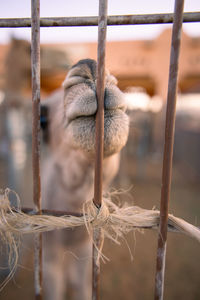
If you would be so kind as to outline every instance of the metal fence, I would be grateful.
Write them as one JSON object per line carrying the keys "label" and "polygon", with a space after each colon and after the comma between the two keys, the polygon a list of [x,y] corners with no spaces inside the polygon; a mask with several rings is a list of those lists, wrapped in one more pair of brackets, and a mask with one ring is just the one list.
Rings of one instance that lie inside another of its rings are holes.
{"label": "metal fence", "polygon": [[[167,233],[168,210],[170,195],[174,133],[175,116],[176,106],[177,82],[182,22],[200,22],[200,12],[188,13],[183,14],[184,0],[176,0],[175,5],[174,14],[131,15],[113,16],[107,16],[107,0],[99,0],[99,17],[40,18],[40,0],[32,0],[32,18],[6,19],[0,19],[0,27],[32,27],[32,45],[31,49],[32,65],[32,113],[33,117],[32,132],[32,154],[33,176],[33,200],[38,214],[45,213],[41,208],[40,157],[40,141],[39,137],[40,125],[40,27],[61,26],[94,26],[98,25],[98,48],[97,71],[97,89],[98,109],[96,119],[96,147],[95,170],[94,197],[94,203],[97,207],[101,207],[102,191],[102,175],[104,124],[104,88],[105,66],[106,33],[107,25],[161,24],[166,23],[173,23],[169,76],[166,119],[165,138],[165,143],[163,159],[162,187],[161,192],[160,223],[158,238],[157,261],[155,284],[155,299],[163,299],[165,264]],[[42,238],[41,234],[36,234],[35,241],[35,295],[36,299],[42,299]],[[97,250],[93,246],[93,270],[92,299],[99,299],[99,281],[100,267],[96,262]],[[100,229],[94,231],[94,240],[97,246],[101,235]],[[51,211],[52,215],[57,213]]]}

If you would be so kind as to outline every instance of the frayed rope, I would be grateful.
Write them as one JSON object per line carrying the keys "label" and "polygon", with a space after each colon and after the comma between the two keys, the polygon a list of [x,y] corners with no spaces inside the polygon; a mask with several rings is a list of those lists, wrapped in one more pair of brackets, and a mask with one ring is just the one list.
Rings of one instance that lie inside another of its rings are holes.
{"label": "frayed rope", "polygon": [[[148,210],[135,206],[128,206],[125,204],[120,207],[107,198],[102,199],[102,204],[100,208],[97,208],[94,204],[92,200],[86,202],[83,206],[83,216],[79,217],[66,215],[60,217],[45,215],[28,215],[22,212],[20,208],[20,201],[18,196],[13,190],[7,189],[0,194],[0,235],[2,240],[8,246],[9,252],[9,265],[13,267],[11,273],[3,285],[3,287],[12,276],[17,266],[18,256],[18,245],[19,239],[22,234],[39,233],[60,229],[77,227],[85,225],[91,238],[93,235],[93,231],[101,229],[102,235],[103,237],[108,238],[118,244],[120,239],[129,232],[135,229],[151,228],[155,229],[159,227],[160,213],[158,210]],[[168,230],[184,233],[200,242],[200,230],[191,224],[181,219],[169,214],[168,219]],[[17,207],[12,207],[9,200],[9,193],[14,193],[17,199]],[[103,238],[100,247],[94,246],[96,247],[101,258],[107,258],[102,254]]]}

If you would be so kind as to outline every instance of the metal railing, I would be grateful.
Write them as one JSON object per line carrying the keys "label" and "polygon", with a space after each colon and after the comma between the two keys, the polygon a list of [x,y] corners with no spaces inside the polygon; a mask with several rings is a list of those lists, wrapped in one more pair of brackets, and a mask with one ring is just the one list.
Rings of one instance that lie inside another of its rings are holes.
{"label": "metal railing", "polygon": [[[39,214],[46,213],[41,208],[40,169],[40,139],[39,141],[40,122],[40,27],[58,26],[94,26],[98,25],[98,49],[97,72],[97,89],[98,108],[96,118],[96,146],[95,169],[94,198],[94,203],[97,207],[101,207],[102,191],[102,171],[103,153],[104,121],[104,91],[105,69],[106,31],[108,25],[158,24],[173,23],[169,77],[167,105],[165,136],[165,144],[163,160],[162,188],[161,193],[160,224],[158,239],[157,262],[155,286],[155,299],[163,299],[165,264],[167,233],[167,229],[168,211],[170,195],[172,164],[174,137],[175,114],[176,110],[177,78],[178,70],[182,22],[200,22],[200,12],[187,13],[183,13],[184,0],[176,0],[174,14],[131,15],[113,16],[107,16],[107,0],[99,0],[99,17],[86,17],[40,18],[40,0],[32,0],[32,18],[4,19],[0,19],[0,27],[32,27],[32,49],[31,53],[32,59],[32,112],[33,118],[32,141],[33,185],[33,201],[36,207],[36,212]],[[35,243],[35,298],[42,300],[42,238],[40,234],[36,234]],[[99,299],[99,283],[100,267],[96,262],[97,250],[93,246],[93,288],[92,299]],[[100,241],[101,235],[100,230],[94,230],[94,240],[97,246]],[[62,212],[45,211],[59,216]],[[74,214],[78,216],[82,214]]]}

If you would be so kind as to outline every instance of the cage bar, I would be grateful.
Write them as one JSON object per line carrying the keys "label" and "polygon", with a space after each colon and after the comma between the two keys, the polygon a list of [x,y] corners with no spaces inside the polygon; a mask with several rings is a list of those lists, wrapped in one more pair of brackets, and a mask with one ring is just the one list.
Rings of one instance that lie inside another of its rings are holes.
{"label": "cage bar", "polygon": [[172,167],[173,148],[174,142],[175,117],[176,109],[177,83],[179,59],[181,36],[182,20],[183,14],[184,0],[175,0],[174,21],[172,33],[171,51],[170,58],[169,81],[168,85],[167,106],[166,116],[165,135],[165,140],[163,161],[162,180],[161,198],[160,211],[160,222],[158,239],[157,258],[156,272],[155,285],[155,300],[159,300],[163,299],[164,285],[165,262],[166,254],[167,231],[168,221],[168,215],[171,185]]}
{"label": "cage bar", "polygon": [[98,106],[96,116],[96,124],[95,131],[96,135],[95,146],[95,165],[94,196],[94,202],[97,207],[100,207],[101,203],[102,195],[102,171],[103,159],[104,137],[104,100],[105,78],[105,60],[106,38],[106,22],[107,4],[107,0],[100,0],[99,5],[99,15],[98,38],[98,44],[97,67],[97,82],[96,89]]}
{"label": "cage bar", "polygon": [[[97,108],[95,127],[95,167],[94,190],[94,203],[99,209],[102,201],[102,185],[103,163],[104,141],[104,100],[105,78],[105,56],[106,42],[107,20],[107,0],[99,0],[99,9],[98,32],[98,42],[97,65],[97,82],[96,86],[97,102],[98,103]],[[93,248],[93,253],[92,276],[92,299],[94,300],[99,299],[99,290],[100,268],[100,263],[98,260],[98,249],[100,246],[102,237],[101,236],[101,229],[94,229],[93,236],[94,243]]]}
{"label": "cage bar", "polygon": [[[33,129],[32,133],[33,143],[32,147],[33,177],[33,199],[36,209],[33,213],[40,214],[43,212],[58,215],[66,214],[73,215],[82,216],[82,214],[77,214],[46,210],[41,209],[40,165],[40,143],[39,139],[40,121],[40,27],[91,26],[98,26],[99,30],[98,35],[97,90],[98,108],[96,120],[96,149],[95,172],[94,202],[98,209],[101,205],[102,193],[102,177],[104,116],[104,93],[106,30],[108,25],[129,25],[152,24],[165,24],[174,22],[173,26],[171,50],[167,105],[165,136],[165,142],[163,162],[162,187],[161,194],[160,224],[158,240],[157,263],[155,290],[155,299],[163,299],[164,279],[166,249],[168,212],[171,183],[172,164],[176,103],[177,85],[178,63],[180,48],[181,26],[183,22],[200,22],[200,12],[193,12],[183,13],[184,0],[175,0],[175,14],[155,14],[135,15],[107,16],[107,0],[99,0],[99,17],[84,17],[40,18],[40,0],[32,0],[32,18],[0,19],[0,28],[21,27],[32,27],[32,81]],[[36,233],[35,246],[35,293],[36,299],[42,299],[42,236]],[[93,247],[93,299],[99,299],[99,278],[100,268],[97,260],[98,254],[97,248]],[[101,242],[101,229],[94,232],[94,241],[97,247]],[[29,214],[29,209],[25,210]]]}
{"label": "cage bar", "polygon": [[[32,159],[33,181],[33,201],[35,205],[36,212],[41,215],[41,194],[40,171],[40,141],[39,137],[40,127],[40,0],[32,0],[31,4],[32,18],[32,38],[31,51],[32,73]],[[35,283],[35,299],[42,300],[42,234],[35,234],[35,242],[34,246],[35,250],[34,262],[35,268],[34,267]]]}
{"label": "cage bar", "polygon": [[[157,24],[166,24],[173,23],[173,13],[169,13],[167,14],[158,14],[124,15],[116,15],[107,17],[107,25],[134,25]],[[98,26],[98,16],[89,16],[83,17],[79,17],[52,17],[40,18],[40,27],[62,27],[69,26],[73,27],[80,26]],[[25,27],[31,27],[31,18],[0,18],[0,28]],[[200,12],[188,12],[183,14],[183,22],[200,22]]]}

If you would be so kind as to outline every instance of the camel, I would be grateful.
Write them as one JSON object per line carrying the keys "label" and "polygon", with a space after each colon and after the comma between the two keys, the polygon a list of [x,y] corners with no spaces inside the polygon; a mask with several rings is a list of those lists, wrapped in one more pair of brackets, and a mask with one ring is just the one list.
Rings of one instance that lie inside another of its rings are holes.
{"label": "camel", "polygon": [[[56,92],[44,103],[46,115],[45,136],[48,137],[49,151],[42,173],[42,194],[43,208],[76,212],[81,212],[83,203],[87,200],[93,198],[94,188],[95,128],[95,116],[97,109],[96,86],[96,61],[89,59],[84,59],[75,64],[69,71],[63,85],[63,89]],[[55,231],[44,234],[44,289],[45,299],[52,300],[61,300],[66,298],[66,291],[72,293],[72,299],[87,300],[91,298],[91,270],[92,244],[84,227],[75,229]],[[129,127],[129,119],[126,113],[126,105],[123,94],[118,88],[116,78],[106,70],[105,84],[104,117],[104,149],[103,172],[103,189],[106,190],[117,173],[119,167],[120,151],[125,145],[128,137]]]}

